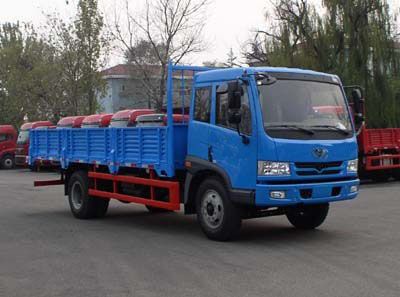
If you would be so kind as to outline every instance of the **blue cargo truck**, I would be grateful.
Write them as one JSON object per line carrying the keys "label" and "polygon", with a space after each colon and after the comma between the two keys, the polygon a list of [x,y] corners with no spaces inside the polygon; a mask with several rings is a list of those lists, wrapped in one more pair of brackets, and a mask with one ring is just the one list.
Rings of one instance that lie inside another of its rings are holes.
{"label": "blue cargo truck", "polygon": [[[263,67],[213,69],[202,67],[168,65],[167,96],[167,124],[146,126],[75,129],[32,130],[29,161],[31,165],[40,160],[55,160],[61,163],[61,176],[59,180],[36,181],[34,186],[57,185],[62,184],[73,215],[80,219],[98,218],[106,214],[110,199],[143,204],[152,212],[177,211],[183,205],[185,214],[196,214],[201,228],[208,237],[215,240],[229,240],[238,233],[243,219],[284,214],[295,228],[314,229],[326,220],[330,202],[352,199],[357,196],[359,183],[357,175],[357,143],[351,114],[340,79],[334,75],[299,69]],[[189,120],[174,121],[176,110],[189,114]],[[361,100],[360,94],[355,90],[353,101]]]}

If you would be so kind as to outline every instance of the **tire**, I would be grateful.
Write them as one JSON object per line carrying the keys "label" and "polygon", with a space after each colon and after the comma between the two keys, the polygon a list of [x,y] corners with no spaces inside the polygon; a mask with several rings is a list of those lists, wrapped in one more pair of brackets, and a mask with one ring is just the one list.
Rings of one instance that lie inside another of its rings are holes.
{"label": "tire", "polygon": [[377,172],[371,175],[371,179],[375,182],[380,183],[387,182],[390,178],[390,173],[386,172]]}
{"label": "tire", "polygon": [[3,169],[11,169],[15,167],[15,160],[14,156],[10,155],[6,155],[1,159],[0,166]]}
{"label": "tire", "polygon": [[229,200],[228,193],[223,183],[217,178],[209,178],[202,182],[197,192],[196,199],[196,206],[197,218],[202,230],[209,239],[220,241],[226,241],[234,238],[239,232],[241,225],[241,219],[240,210]]}
{"label": "tire", "polygon": [[393,174],[393,176],[396,180],[400,180],[400,169],[395,169],[393,172],[392,176]]}
{"label": "tire", "polygon": [[329,208],[329,204],[309,205],[304,205],[289,209],[286,215],[289,221],[295,228],[302,229],[314,229],[321,225],[325,220],[328,214]]}
{"label": "tire", "polygon": [[69,180],[68,187],[68,197],[70,208],[72,213],[76,218],[83,219],[97,218],[104,217],[108,209],[109,199],[98,198],[94,197],[88,195],[89,182],[87,172],[83,171],[77,171],[73,173]]}

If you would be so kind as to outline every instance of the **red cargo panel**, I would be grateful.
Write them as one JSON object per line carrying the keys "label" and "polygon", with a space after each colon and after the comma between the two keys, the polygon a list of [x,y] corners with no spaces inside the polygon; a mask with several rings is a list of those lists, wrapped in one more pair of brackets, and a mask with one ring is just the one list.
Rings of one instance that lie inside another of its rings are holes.
{"label": "red cargo panel", "polygon": [[360,145],[362,150],[366,153],[370,153],[382,150],[393,149],[398,150],[400,147],[400,128],[387,128],[385,129],[363,129],[363,130],[360,136]]}

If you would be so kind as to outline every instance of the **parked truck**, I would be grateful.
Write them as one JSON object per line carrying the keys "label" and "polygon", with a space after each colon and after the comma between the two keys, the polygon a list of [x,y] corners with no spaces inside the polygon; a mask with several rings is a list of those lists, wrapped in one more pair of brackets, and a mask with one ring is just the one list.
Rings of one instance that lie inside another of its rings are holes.
{"label": "parked truck", "polygon": [[136,126],[136,121],[138,116],[155,113],[155,111],[151,109],[128,109],[126,110],[122,110],[117,112],[112,116],[110,124],[110,127],[132,127]]}
{"label": "parked truck", "polygon": [[37,122],[32,122],[23,124],[20,129],[18,136],[16,148],[15,153],[15,164],[18,166],[26,166],[28,165],[27,158],[29,151],[30,138],[29,133],[30,130],[40,127],[46,127],[53,126],[53,124],[49,121],[35,121]]}
{"label": "parked truck", "polygon": [[12,125],[0,125],[0,168],[5,169],[12,169],[15,165],[15,153],[17,136],[17,132]]}
{"label": "parked truck", "polygon": [[[110,199],[143,204],[151,211],[178,211],[183,204],[185,214],[197,214],[198,221],[205,235],[214,240],[227,240],[238,234],[242,219],[279,215],[285,215],[295,228],[312,229],[322,224],[328,215],[329,203],[356,198],[358,192],[359,180],[357,176],[357,141],[353,122],[341,82],[337,76],[307,70],[263,67],[213,69],[191,66],[181,66],[169,64],[167,84],[167,125],[147,126],[49,130],[45,131],[31,130],[30,165],[39,159],[58,159],[62,168],[60,180],[35,181],[35,186],[63,185],[73,215],[80,219],[98,218],[106,214]],[[187,82],[187,73],[193,73],[193,80],[188,121],[173,122],[173,112],[179,99],[173,98],[174,94],[184,97],[186,92],[173,91],[173,86],[179,87],[175,77],[183,77],[179,88],[184,89]],[[317,111],[322,106],[329,106],[343,111],[339,117],[337,112]],[[354,92],[354,101],[362,100],[359,92]]]}
{"label": "parked truck", "polygon": [[58,122],[56,126],[57,129],[72,128],[81,128],[82,123],[86,116],[69,116],[67,117],[61,118]]}
{"label": "parked truck", "polygon": [[112,118],[113,114],[92,114],[94,115],[86,116],[83,120],[81,126],[81,128],[104,128],[109,126]]}

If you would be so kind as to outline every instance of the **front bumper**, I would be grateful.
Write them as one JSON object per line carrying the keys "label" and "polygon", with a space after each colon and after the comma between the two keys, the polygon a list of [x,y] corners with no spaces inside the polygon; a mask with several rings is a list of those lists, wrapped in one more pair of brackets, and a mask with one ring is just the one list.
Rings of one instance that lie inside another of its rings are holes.
{"label": "front bumper", "polygon": [[18,166],[27,166],[28,164],[27,160],[26,155],[15,155],[15,164]]}
{"label": "front bumper", "polygon": [[[314,204],[332,202],[352,199],[356,197],[358,193],[359,179],[352,179],[352,180],[316,183],[288,184],[257,184],[255,194],[255,205],[263,207],[268,206],[283,206],[299,204]],[[285,199],[274,199],[270,197],[270,191],[285,191]],[[352,186],[357,186],[357,190],[353,192],[349,192]]]}

